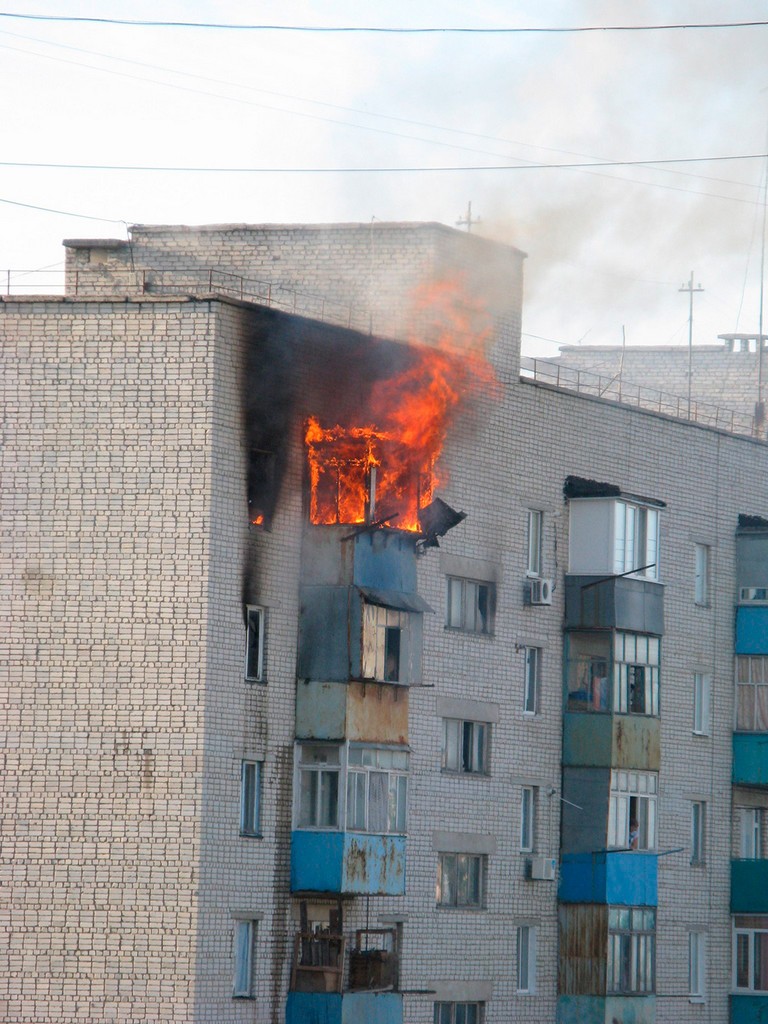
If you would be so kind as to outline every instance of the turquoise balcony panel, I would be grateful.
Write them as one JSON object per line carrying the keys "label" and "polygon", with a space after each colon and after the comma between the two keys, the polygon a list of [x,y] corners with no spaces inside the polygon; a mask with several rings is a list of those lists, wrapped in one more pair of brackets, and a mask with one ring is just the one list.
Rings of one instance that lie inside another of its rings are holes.
{"label": "turquoise balcony panel", "polygon": [[654,1024],[655,1018],[656,1000],[655,996],[600,996],[576,995],[564,996],[560,995],[558,999],[556,1024]]}
{"label": "turquoise balcony panel", "polygon": [[648,716],[565,711],[563,725],[563,764],[569,766],[628,768],[647,771],[658,771],[660,764],[660,719]]}
{"label": "turquoise balcony panel", "polygon": [[657,854],[635,851],[606,851],[593,853],[564,854],[561,862],[558,898],[561,903],[575,903],[620,905],[627,906],[658,906],[658,887]]}
{"label": "turquoise balcony panel", "polygon": [[612,716],[609,714],[565,712],[563,724],[563,765],[610,768],[611,762],[613,729]]}
{"label": "turquoise balcony panel", "polygon": [[732,780],[735,785],[759,786],[768,787],[768,733],[748,732],[738,732],[733,734]]}
{"label": "turquoise balcony panel", "polygon": [[375,835],[364,833],[296,830],[292,833],[291,848],[291,892],[322,892],[357,895],[403,895],[405,891],[405,863],[406,841],[405,836]]}
{"label": "turquoise balcony panel", "polygon": [[400,993],[388,992],[311,993],[299,992],[290,992],[287,999],[286,1012],[286,1024],[403,1024],[403,1001]]}
{"label": "turquoise balcony panel", "polygon": [[[768,913],[768,859],[743,859],[731,861],[731,885],[730,908],[732,913],[747,914]],[[766,1003],[766,1011],[768,1014],[768,1003]]]}
{"label": "turquoise balcony panel", "polygon": [[731,994],[730,999],[730,1015],[729,1020],[730,1024],[763,1024],[768,1018],[768,992],[761,995],[743,994]]}
{"label": "turquoise balcony panel", "polygon": [[768,605],[758,605],[753,607],[741,605],[736,608],[736,654],[768,654]]}

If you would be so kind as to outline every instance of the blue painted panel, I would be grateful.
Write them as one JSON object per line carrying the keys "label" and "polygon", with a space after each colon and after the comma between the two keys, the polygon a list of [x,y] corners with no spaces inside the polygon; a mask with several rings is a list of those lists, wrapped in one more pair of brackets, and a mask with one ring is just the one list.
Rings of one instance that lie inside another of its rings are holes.
{"label": "blue painted panel", "polygon": [[732,780],[734,784],[740,784],[758,786],[768,786],[768,733],[749,733],[742,732],[733,734]]}
{"label": "blue painted panel", "polygon": [[286,1024],[341,1024],[342,1018],[342,995],[335,993],[317,993],[289,992],[286,1005]]}
{"label": "blue painted panel", "polygon": [[605,1002],[606,1013],[605,1018],[607,1024],[655,1024],[656,996],[607,996]]}
{"label": "blue painted panel", "polygon": [[344,834],[340,832],[330,832],[294,830],[291,836],[291,892],[309,891],[341,893]]}
{"label": "blue painted panel", "polygon": [[370,895],[403,895],[405,891],[405,870],[406,840],[404,836],[388,836],[326,831],[294,830],[291,839],[291,892],[305,891]]}
{"label": "blue painted panel", "polygon": [[403,1000],[401,994],[393,992],[349,992],[342,995],[342,1024],[403,1024]]}
{"label": "blue painted panel", "polygon": [[598,996],[580,996],[566,995],[558,997],[557,1010],[557,1024],[605,1024],[605,998]]}
{"label": "blue painted panel", "polygon": [[348,684],[339,682],[319,682],[312,680],[298,679],[296,693],[296,738],[301,739],[345,739]]}
{"label": "blue painted panel", "polygon": [[355,585],[411,593],[416,593],[417,580],[416,573],[415,538],[401,533],[385,530],[378,530],[358,536],[354,542],[354,558],[353,581]]}
{"label": "blue painted panel", "polygon": [[[731,865],[731,912],[744,914],[757,913],[768,913],[768,859],[760,860],[732,860]],[[768,1002],[765,1010],[768,1012]]]}
{"label": "blue painted panel", "polygon": [[763,1024],[768,1018],[768,993],[761,995],[735,994],[730,995],[730,1024]]}
{"label": "blue painted panel", "polygon": [[289,992],[286,1007],[286,1024],[403,1024],[403,1005],[402,994],[390,992],[308,993]]}
{"label": "blue painted panel", "polygon": [[[298,664],[297,677],[333,681],[348,680],[350,673],[349,638],[348,632],[350,588],[331,586],[302,586],[300,594],[301,604],[299,623]],[[357,634],[359,647],[359,625]]]}
{"label": "blue painted panel", "polygon": [[582,712],[566,712],[564,716],[563,729],[563,764],[569,766],[610,767],[611,763],[613,735],[613,722],[611,714]]}
{"label": "blue painted panel", "polygon": [[565,903],[593,903],[632,906],[658,906],[658,886],[657,855],[652,853],[625,851],[594,853],[564,854],[560,868],[559,901]]}
{"label": "blue painted panel", "polygon": [[738,606],[736,610],[736,654],[768,654],[768,606]]}
{"label": "blue painted panel", "polygon": [[344,862],[342,880],[343,892],[355,894],[405,895],[405,867],[406,841],[404,836],[386,836],[361,833],[344,833]]}

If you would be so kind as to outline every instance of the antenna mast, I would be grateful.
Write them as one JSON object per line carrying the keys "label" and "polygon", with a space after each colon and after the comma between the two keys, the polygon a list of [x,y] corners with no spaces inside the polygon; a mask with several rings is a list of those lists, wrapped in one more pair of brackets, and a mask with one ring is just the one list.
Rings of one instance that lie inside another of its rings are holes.
{"label": "antenna mast", "polygon": [[704,291],[700,284],[694,288],[694,275],[692,270],[689,281],[680,288],[679,292],[689,292],[689,324],[688,347],[688,418],[690,421],[691,415],[692,368],[692,348],[693,326],[693,294]]}

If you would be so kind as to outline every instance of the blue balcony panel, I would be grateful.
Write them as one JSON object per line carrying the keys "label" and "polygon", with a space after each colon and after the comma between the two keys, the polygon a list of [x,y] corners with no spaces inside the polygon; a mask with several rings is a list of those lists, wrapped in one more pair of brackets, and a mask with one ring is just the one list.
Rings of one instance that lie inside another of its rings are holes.
{"label": "blue balcony panel", "polygon": [[558,997],[556,1024],[654,1024],[655,1020],[656,1000],[655,996],[602,996],[576,995]]}
{"label": "blue balcony panel", "polygon": [[[763,914],[768,913],[768,859],[743,859],[731,861],[731,885],[730,908],[732,913],[749,914],[759,913]],[[768,1014],[768,1003],[766,1003],[766,1011]]]}
{"label": "blue balcony panel", "polygon": [[657,854],[638,851],[603,851],[605,852],[565,854],[562,858],[560,869],[559,902],[566,903],[604,904],[631,906],[658,906],[658,887]]}
{"label": "blue balcony panel", "polygon": [[768,787],[768,733],[750,732],[735,732],[733,738],[732,781],[736,785]]}
{"label": "blue balcony panel", "polygon": [[323,892],[356,895],[405,895],[405,863],[406,841],[405,836],[387,836],[353,832],[311,831],[297,830],[292,833],[291,848],[291,892]]}
{"label": "blue balcony panel", "polygon": [[730,1014],[729,1018],[730,1024],[763,1024],[768,1018],[768,992],[761,994],[731,994],[730,999]]}
{"label": "blue balcony panel", "polygon": [[289,991],[286,1008],[286,1024],[403,1024],[403,1005],[402,994],[390,992],[307,993]]}
{"label": "blue balcony panel", "polygon": [[768,654],[768,605],[758,605],[753,607],[741,605],[736,608],[736,654]]}

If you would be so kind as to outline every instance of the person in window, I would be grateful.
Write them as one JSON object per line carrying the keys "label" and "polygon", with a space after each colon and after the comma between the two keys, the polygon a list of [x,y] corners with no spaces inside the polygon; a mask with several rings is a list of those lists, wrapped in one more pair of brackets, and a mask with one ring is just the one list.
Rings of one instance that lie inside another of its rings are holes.
{"label": "person in window", "polygon": [[637,850],[639,845],[639,822],[634,818],[630,821],[629,842],[629,846],[631,850]]}

